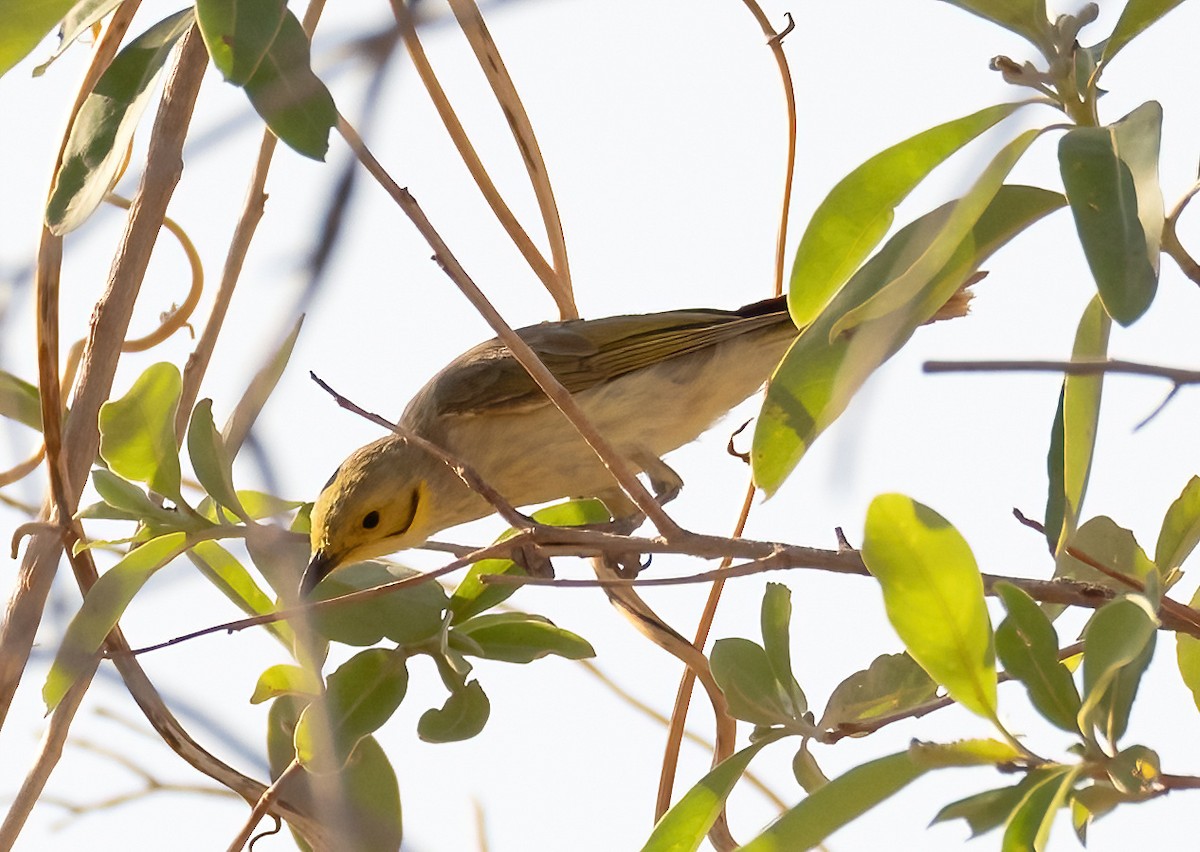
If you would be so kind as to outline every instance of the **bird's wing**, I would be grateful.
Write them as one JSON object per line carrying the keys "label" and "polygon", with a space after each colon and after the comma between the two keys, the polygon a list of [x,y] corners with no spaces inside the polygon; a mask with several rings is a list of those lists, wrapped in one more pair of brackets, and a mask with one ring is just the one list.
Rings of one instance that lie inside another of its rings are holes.
{"label": "bird's wing", "polygon": [[[631,372],[687,354],[695,353],[751,332],[791,323],[781,302],[772,301],[734,311],[698,310],[612,317],[595,320],[546,323],[517,331],[569,392],[576,394]],[[424,415],[469,415],[502,410],[515,412],[528,407],[548,404],[546,397],[504,345],[493,339],[463,354],[430,381],[419,396]]]}

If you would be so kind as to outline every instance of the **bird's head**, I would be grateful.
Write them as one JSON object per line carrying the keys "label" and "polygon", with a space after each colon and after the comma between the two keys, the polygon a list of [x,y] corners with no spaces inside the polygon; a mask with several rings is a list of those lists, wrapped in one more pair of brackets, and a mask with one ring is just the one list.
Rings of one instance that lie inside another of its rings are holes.
{"label": "bird's head", "polygon": [[456,522],[438,511],[447,504],[438,495],[448,487],[447,474],[454,478],[444,463],[399,437],[389,436],[359,449],[347,458],[327,483],[314,504],[311,516],[311,560],[301,580],[301,595],[307,595],[322,579],[341,566],[374,558],[421,544],[432,534]]}

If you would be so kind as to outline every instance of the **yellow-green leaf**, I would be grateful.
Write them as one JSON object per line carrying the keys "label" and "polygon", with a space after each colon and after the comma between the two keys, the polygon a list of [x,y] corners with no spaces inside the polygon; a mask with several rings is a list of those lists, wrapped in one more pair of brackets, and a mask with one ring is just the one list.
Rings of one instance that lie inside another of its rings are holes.
{"label": "yellow-green leaf", "polygon": [[997,685],[991,627],[985,603],[982,580],[972,550],[956,529],[937,512],[898,493],[876,496],[868,509],[862,551],[863,562],[881,584],[888,617],[913,658],[964,707],[989,719],[995,719]]}

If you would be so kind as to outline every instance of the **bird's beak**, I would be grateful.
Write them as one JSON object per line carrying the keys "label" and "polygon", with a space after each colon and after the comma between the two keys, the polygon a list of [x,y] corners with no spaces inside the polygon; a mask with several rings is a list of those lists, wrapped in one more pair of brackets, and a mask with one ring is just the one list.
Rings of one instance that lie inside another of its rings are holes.
{"label": "bird's beak", "polygon": [[313,555],[302,576],[299,590],[301,598],[308,597],[319,583],[323,579],[336,567],[337,562],[335,558],[323,551],[317,551]]}

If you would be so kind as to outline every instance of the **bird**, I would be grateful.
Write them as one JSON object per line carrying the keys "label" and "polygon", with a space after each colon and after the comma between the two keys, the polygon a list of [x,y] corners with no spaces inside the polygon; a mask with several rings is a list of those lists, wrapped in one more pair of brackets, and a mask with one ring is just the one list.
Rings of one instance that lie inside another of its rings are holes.
{"label": "bird", "polygon": [[[399,418],[399,430],[356,450],[336,470],[316,499],[311,514],[311,559],[300,582],[303,596],[337,568],[418,546],[442,530],[492,514],[495,508],[463,482],[446,462],[404,437],[405,432],[418,435],[466,463],[513,506],[527,506],[566,497],[595,497],[603,500],[614,519],[634,515],[637,510],[589,446],[499,339],[491,339],[458,356],[420,389]],[[763,385],[798,333],[783,295],[730,310],[699,308],[543,323],[516,330],[634,470],[644,472],[661,501],[675,495],[684,482],[661,457],[697,438],[721,417]]]}

